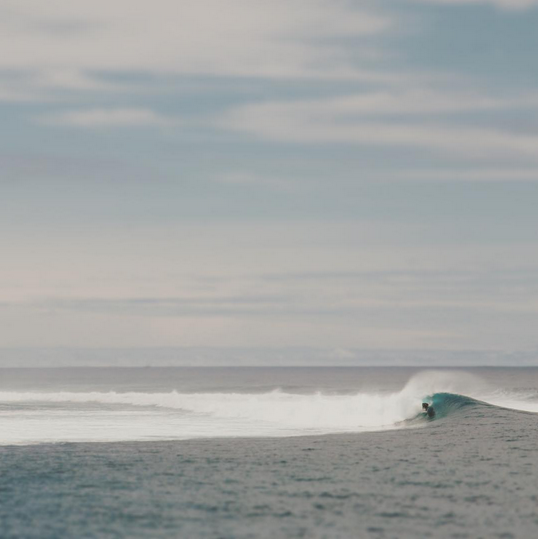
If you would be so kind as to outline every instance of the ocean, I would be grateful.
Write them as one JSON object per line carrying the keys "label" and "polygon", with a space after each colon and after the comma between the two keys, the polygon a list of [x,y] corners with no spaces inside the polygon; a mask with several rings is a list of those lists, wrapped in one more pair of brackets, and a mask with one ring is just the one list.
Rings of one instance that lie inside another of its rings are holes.
{"label": "ocean", "polygon": [[[409,368],[65,368],[57,369],[0,369],[0,538],[119,537],[183,537],[226,538],[289,537],[326,538],[370,537],[375,538],[427,537],[483,538],[538,538],[538,368],[417,369]],[[422,412],[422,401],[435,407],[433,419]]]}

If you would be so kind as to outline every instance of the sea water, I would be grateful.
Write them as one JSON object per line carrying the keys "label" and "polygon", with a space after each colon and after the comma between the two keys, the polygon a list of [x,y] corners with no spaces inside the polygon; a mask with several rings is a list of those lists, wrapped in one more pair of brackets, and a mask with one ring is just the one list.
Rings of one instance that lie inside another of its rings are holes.
{"label": "sea water", "polygon": [[[509,369],[425,370],[394,368],[160,368],[130,369],[98,368],[94,369],[4,369],[0,371],[0,537],[509,537],[538,537],[538,368]],[[435,407],[436,417],[430,420],[420,409],[424,400]]]}

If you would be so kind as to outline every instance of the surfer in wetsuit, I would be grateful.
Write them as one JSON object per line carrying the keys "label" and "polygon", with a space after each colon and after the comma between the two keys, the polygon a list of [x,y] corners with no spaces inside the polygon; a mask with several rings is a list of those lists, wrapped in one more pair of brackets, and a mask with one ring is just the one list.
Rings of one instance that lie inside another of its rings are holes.
{"label": "surfer in wetsuit", "polygon": [[422,408],[424,412],[429,418],[433,418],[435,416],[435,412],[434,408],[427,403],[425,402],[422,403]]}

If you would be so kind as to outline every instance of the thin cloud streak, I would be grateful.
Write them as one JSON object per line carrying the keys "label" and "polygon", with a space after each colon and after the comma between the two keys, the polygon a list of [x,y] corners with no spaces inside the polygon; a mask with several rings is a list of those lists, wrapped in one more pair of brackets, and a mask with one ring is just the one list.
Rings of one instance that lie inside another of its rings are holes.
{"label": "thin cloud streak", "polygon": [[483,4],[489,4],[502,9],[514,11],[515,10],[523,10],[532,8],[538,5],[538,0],[413,0],[417,2],[446,5],[449,6],[459,6]]}
{"label": "thin cloud streak", "polygon": [[[485,125],[460,118],[458,122],[448,121],[445,115],[456,112],[475,112],[482,109],[493,110],[537,108],[538,101],[535,97],[507,100],[483,97],[470,97],[461,100],[456,96],[419,91],[394,95],[373,93],[339,98],[258,103],[240,106],[221,115],[216,122],[216,126],[226,130],[241,132],[272,141],[300,144],[345,144],[369,146],[386,146],[427,149],[473,159],[484,160],[499,158],[518,160],[524,158],[531,162],[538,160],[538,134],[508,130],[501,127]],[[394,120],[391,115],[399,116],[398,121]]]}
{"label": "thin cloud streak", "polygon": [[170,126],[180,124],[179,120],[170,118],[159,114],[149,109],[127,108],[120,108],[116,109],[94,109],[70,111],[47,115],[39,117],[38,121],[45,124],[56,125],[62,125],[86,128],[150,126]]}

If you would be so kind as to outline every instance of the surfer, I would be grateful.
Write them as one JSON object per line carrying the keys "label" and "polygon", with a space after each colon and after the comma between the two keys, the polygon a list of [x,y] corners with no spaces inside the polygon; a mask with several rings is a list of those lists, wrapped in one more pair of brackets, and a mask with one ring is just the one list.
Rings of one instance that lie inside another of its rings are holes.
{"label": "surfer", "polygon": [[424,412],[429,418],[433,418],[435,416],[435,412],[434,408],[427,403],[425,402],[422,403],[422,408]]}

